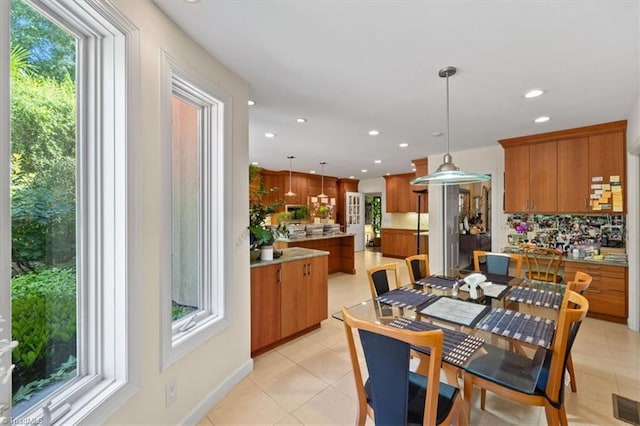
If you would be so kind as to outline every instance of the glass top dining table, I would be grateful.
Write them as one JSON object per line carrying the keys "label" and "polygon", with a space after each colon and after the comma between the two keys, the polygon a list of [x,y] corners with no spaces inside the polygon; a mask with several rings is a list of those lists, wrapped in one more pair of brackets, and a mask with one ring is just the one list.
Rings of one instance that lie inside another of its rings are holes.
{"label": "glass top dining table", "polygon": [[[475,301],[471,297],[462,278],[474,272],[469,270],[451,269],[445,273],[433,275],[347,308],[350,314],[360,319],[416,331],[438,328],[444,330],[443,366],[481,374],[511,388],[530,394],[535,390],[552,342],[555,325],[566,289],[564,285],[483,273],[487,279],[480,285],[483,290]],[[429,348],[413,347],[416,351],[428,354]],[[334,318],[342,320],[342,311],[333,314]]]}

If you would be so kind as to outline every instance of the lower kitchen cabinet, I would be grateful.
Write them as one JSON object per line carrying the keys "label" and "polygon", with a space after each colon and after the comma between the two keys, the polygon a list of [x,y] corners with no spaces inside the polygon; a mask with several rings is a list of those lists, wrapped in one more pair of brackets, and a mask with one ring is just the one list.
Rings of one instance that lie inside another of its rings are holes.
{"label": "lower kitchen cabinet", "polygon": [[564,261],[564,282],[573,280],[576,272],[581,271],[593,276],[593,280],[585,295],[589,302],[588,316],[601,319],[622,323],[626,323],[628,315],[628,268],[623,266]]}
{"label": "lower kitchen cabinet", "polygon": [[328,317],[328,270],[327,255],[255,267],[251,268],[251,355],[255,356],[310,330],[320,326],[320,322]]}
{"label": "lower kitchen cabinet", "polygon": [[[381,230],[381,249],[382,255],[387,257],[404,258],[417,254],[417,243],[416,230],[383,228]],[[422,232],[420,238],[420,254],[428,254],[428,236],[426,232]]]}

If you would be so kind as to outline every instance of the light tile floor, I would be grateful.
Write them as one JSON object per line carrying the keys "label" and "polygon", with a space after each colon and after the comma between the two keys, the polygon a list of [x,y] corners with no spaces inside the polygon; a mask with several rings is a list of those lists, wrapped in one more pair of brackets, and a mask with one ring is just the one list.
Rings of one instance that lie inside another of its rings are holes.
{"label": "light tile floor", "polygon": [[[200,421],[198,425],[283,425],[304,424],[354,425],[356,413],[355,391],[342,323],[330,318],[323,322],[321,328],[258,357],[254,361],[254,370]],[[614,419],[612,412],[612,392],[640,401],[640,334],[629,330],[626,326],[587,318],[580,330],[572,352],[579,391],[573,394],[568,386],[565,393],[568,418],[570,425],[604,425],[627,424]],[[399,263],[402,282],[409,282],[408,274],[403,260],[382,257],[379,253],[364,251],[356,254],[356,275],[332,274],[329,279],[329,314],[339,311],[342,306],[350,306],[370,297],[366,269],[377,264],[393,262]],[[519,404],[488,393],[486,411],[479,410],[479,392],[475,390],[470,423],[476,425],[546,425],[543,409]]]}

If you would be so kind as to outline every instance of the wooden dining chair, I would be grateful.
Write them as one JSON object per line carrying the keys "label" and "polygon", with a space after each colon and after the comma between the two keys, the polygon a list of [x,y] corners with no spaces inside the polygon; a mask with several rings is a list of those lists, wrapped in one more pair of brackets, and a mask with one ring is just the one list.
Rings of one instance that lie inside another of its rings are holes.
{"label": "wooden dining chair", "polygon": [[526,375],[526,366],[531,365],[531,361],[525,356],[511,352],[490,352],[474,360],[465,369],[464,380],[464,397],[467,415],[469,415],[473,386],[481,387],[481,410],[485,408],[486,389],[499,395],[524,404],[544,407],[548,425],[568,425],[564,400],[564,374],[569,353],[582,321],[585,317],[588,310],[588,300],[583,296],[573,291],[567,289],[556,325],[556,330],[551,348],[543,353],[540,349],[536,354],[543,354],[542,367],[534,391],[523,390],[512,384],[508,384],[500,380],[501,369],[512,369],[516,366],[522,366],[521,374]]}
{"label": "wooden dining chair", "polygon": [[481,272],[480,260],[485,257],[486,261],[486,272],[488,273],[502,275],[509,275],[509,267],[512,261],[515,263],[515,277],[520,278],[522,271],[523,259],[521,255],[513,253],[498,253],[480,250],[473,250],[474,271]]}
{"label": "wooden dining chair", "polygon": [[555,249],[526,245],[524,248],[524,255],[526,263],[527,271],[526,275],[528,279],[558,283],[562,282],[562,277],[558,275],[559,268],[562,261],[562,253]]}
{"label": "wooden dining chair", "polygon": [[[357,394],[358,402],[357,425],[364,426],[368,416],[378,425],[402,425],[413,424],[434,425],[446,423],[462,424],[467,425],[465,410],[459,389],[439,381],[440,369],[442,358],[443,332],[439,329],[420,332],[404,330],[355,318],[349,314],[347,309],[343,308],[342,312]],[[410,371],[410,358],[411,346],[430,347],[430,352],[428,373],[426,377]],[[364,355],[368,377],[365,382],[356,349],[354,333],[356,329],[359,335]]]}
{"label": "wooden dining chair", "polygon": [[[367,272],[371,293],[373,298],[377,297],[387,292],[393,288],[397,288],[400,284],[399,271],[396,263],[389,263],[376,266],[367,270]],[[392,277],[393,282],[390,284],[390,277]]]}
{"label": "wooden dining chair", "polygon": [[419,279],[426,277],[430,275],[429,266],[429,259],[427,254],[419,254],[417,255],[413,255],[405,258],[405,260],[408,270],[411,283],[415,283]]}
{"label": "wooden dining chair", "polygon": [[[576,271],[574,278],[572,281],[567,282],[567,287],[568,289],[580,294],[584,294],[587,290],[591,284],[593,277],[586,273],[580,271]],[[570,377],[570,384],[572,392],[577,392],[577,385],[576,378],[573,365],[571,353],[569,352],[567,362],[567,371]]]}

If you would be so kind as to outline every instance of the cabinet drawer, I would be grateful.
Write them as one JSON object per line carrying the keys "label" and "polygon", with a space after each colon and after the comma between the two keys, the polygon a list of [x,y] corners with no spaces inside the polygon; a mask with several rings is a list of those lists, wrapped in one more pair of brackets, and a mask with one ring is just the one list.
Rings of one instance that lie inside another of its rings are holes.
{"label": "cabinet drawer", "polygon": [[627,268],[622,266],[589,264],[573,262],[565,262],[564,266],[565,276],[565,281],[573,279],[575,272],[580,271],[584,272],[594,277],[606,277],[620,279],[626,279]]}
{"label": "cabinet drawer", "polygon": [[590,288],[586,291],[585,296],[589,302],[589,312],[625,318],[627,317],[625,295],[623,292],[619,292],[606,290],[601,290],[594,288]]}
{"label": "cabinet drawer", "polygon": [[593,276],[593,279],[590,288],[601,290],[608,290],[620,292],[624,293],[626,290],[626,280],[623,278],[614,278],[597,276]]}

